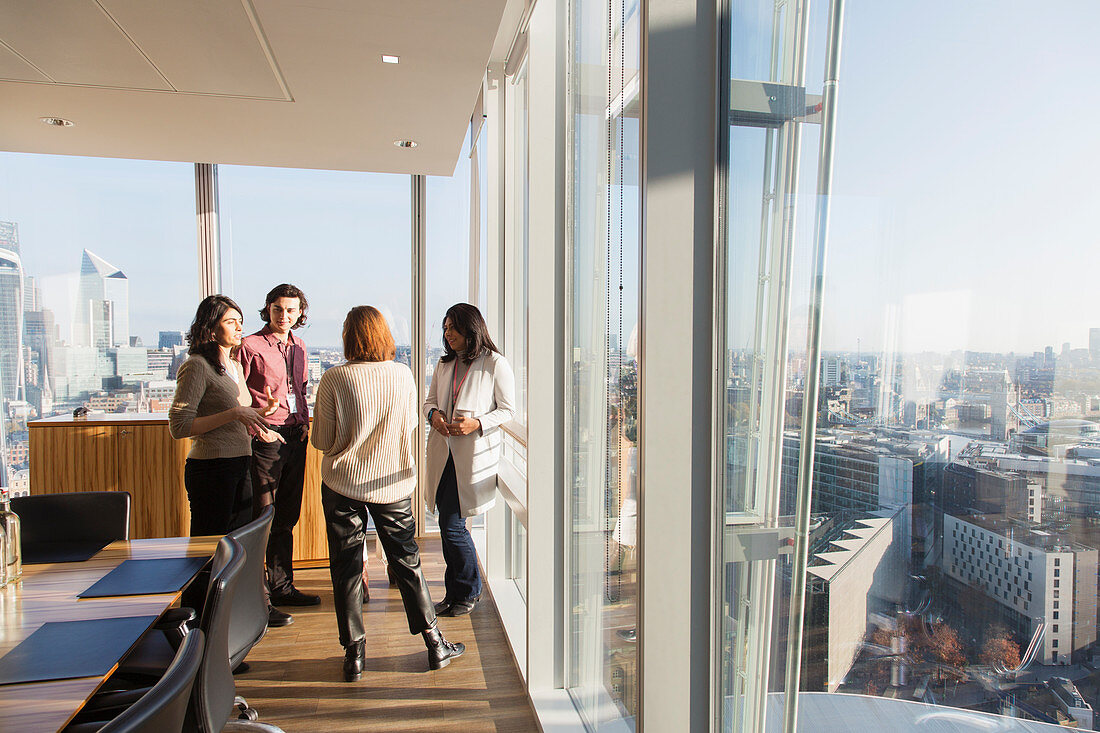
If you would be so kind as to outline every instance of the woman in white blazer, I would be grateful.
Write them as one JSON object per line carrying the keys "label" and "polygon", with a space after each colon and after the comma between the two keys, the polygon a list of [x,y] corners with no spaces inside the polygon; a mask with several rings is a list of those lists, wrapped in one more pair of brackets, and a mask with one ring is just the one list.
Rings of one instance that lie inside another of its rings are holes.
{"label": "woman in white blazer", "polygon": [[438,512],[445,563],[445,598],[435,606],[437,616],[456,616],[470,613],[479,601],[482,588],[474,546],[465,519],[486,512],[495,502],[497,469],[502,438],[499,427],[513,418],[514,412],[514,378],[512,370],[493,342],[480,312],[474,305],[459,303],[448,309],[443,322],[445,353],[436,365],[423,410],[432,427],[427,442],[426,506]]}

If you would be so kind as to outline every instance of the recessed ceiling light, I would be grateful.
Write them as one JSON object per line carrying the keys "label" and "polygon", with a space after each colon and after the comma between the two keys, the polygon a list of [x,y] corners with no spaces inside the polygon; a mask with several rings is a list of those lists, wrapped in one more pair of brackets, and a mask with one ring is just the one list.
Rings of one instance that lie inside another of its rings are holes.
{"label": "recessed ceiling light", "polygon": [[400,60],[398,56],[392,55],[383,54],[381,58],[383,63],[392,64],[398,64]]}
{"label": "recessed ceiling light", "polygon": [[54,117],[40,117],[40,121],[48,125],[62,127],[70,127],[75,126],[73,122],[64,118]]}
{"label": "recessed ceiling light", "polygon": [[406,139],[404,140],[395,140],[394,145],[400,148],[415,148],[419,144],[415,141]]}

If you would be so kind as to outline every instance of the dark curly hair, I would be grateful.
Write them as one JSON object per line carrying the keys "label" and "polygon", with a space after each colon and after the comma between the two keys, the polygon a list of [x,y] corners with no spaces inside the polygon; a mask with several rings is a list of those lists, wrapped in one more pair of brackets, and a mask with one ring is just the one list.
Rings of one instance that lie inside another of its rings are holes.
{"label": "dark curly hair", "polygon": [[[443,323],[449,318],[454,328],[464,335],[467,346],[463,359],[468,365],[485,353],[492,352],[500,353],[490,336],[487,325],[482,315],[476,306],[466,303],[459,303],[450,307],[446,312]],[[445,353],[441,358],[441,362],[448,362],[455,359],[457,355],[444,337],[443,342]]]}
{"label": "dark curly hair", "polygon": [[186,337],[189,347],[188,354],[200,356],[208,361],[218,374],[223,375],[227,372],[219,357],[218,346],[214,336],[215,330],[227,311],[234,310],[239,314],[243,314],[239,306],[229,297],[219,294],[205,297],[198,306],[194,320]]}
{"label": "dark curly hair", "polygon": [[308,302],[302,290],[294,285],[283,283],[276,286],[267,294],[264,307],[260,309],[259,314],[264,323],[270,324],[269,306],[281,298],[297,298],[300,303],[300,315],[292,328],[296,329],[305,325],[307,321]]}

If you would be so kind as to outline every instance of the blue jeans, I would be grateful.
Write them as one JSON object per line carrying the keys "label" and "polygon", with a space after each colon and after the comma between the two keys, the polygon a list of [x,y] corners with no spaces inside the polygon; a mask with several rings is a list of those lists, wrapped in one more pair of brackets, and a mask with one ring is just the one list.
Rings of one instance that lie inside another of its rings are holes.
{"label": "blue jeans", "polygon": [[468,602],[480,597],[482,588],[475,548],[460,509],[457,482],[453,458],[450,454],[437,490],[436,499],[443,555],[446,563],[445,580],[446,599],[455,602]]}

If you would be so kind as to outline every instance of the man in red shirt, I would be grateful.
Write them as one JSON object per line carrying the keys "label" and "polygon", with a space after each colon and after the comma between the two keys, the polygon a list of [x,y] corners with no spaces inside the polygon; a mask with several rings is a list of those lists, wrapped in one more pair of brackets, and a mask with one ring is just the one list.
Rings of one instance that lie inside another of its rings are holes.
{"label": "man in red shirt", "polygon": [[303,292],[291,284],[280,284],[269,292],[260,314],[267,325],[258,332],[244,338],[240,348],[240,359],[254,406],[266,404],[268,388],[278,403],[277,411],[265,418],[282,439],[269,442],[254,438],[251,467],[254,509],[257,515],[267,504],[274,504],[275,508],[266,555],[267,582],[270,595],[269,626],[284,626],[292,623],[293,617],[273,607],[278,605],[307,606],[320,604],[319,596],[301,593],[293,584],[293,531],[301,512],[309,421],[306,394],[308,371],[305,344],[291,332],[306,323],[308,303]]}

